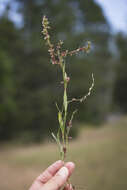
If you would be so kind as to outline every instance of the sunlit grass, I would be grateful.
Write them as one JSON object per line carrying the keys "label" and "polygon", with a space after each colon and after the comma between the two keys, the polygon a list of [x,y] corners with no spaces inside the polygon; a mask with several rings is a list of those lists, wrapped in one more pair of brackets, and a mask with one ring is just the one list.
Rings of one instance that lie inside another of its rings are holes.
{"label": "sunlit grass", "polygon": [[[72,178],[73,183],[77,186],[77,189],[96,190],[127,190],[127,120],[124,119],[120,121],[111,125],[107,125],[102,128],[96,129],[91,129],[87,128],[87,130],[82,129],[78,140],[74,141],[70,144],[69,153],[67,160],[73,160],[76,164],[76,170]],[[27,189],[32,182],[35,177],[43,171],[43,169],[56,160],[59,159],[58,154],[57,148],[55,144],[50,144],[46,143],[43,145],[35,145],[28,147],[14,147],[1,149],[0,154],[0,177],[1,181],[0,185],[0,189],[5,190],[23,190]]]}

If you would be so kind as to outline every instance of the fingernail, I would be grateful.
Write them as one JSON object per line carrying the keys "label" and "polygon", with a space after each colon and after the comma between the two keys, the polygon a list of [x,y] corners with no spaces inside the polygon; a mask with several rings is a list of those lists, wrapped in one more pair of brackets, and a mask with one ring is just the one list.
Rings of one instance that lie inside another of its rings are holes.
{"label": "fingernail", "polygon": [[57,164],[65,163],[61,160],[57,160],[59,161],[56,161]]}
{"label": "fingernail", "polygon": [[64,178],[68,177],[69,173],[68,169],[66,167],[62,167],[58,172],[57,174],[63,177]]}
{"label": "fingernail", "polygon": [[67,166],[68,165],[74,168],[75,166],[76,165],[72,162],[67,162]]}

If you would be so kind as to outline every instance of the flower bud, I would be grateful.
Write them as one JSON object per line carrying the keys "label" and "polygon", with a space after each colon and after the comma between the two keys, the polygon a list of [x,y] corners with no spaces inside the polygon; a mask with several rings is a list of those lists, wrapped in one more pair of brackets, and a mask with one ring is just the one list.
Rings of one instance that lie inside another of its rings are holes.
{"label": "flower bud", "polygon": [[66,80],[68,83],[70,81],[70,77],[67,77]]}

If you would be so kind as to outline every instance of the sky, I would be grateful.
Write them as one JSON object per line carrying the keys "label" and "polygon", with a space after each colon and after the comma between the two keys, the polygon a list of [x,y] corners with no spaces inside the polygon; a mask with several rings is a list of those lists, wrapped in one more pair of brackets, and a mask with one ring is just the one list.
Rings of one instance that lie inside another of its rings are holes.
{"label": "sky", "polygon": [[[15,22],[17,26],[19,26],[20,27],[22,22],[22,18],[20,14],[16,13],[17,5],[17,3],[13,3],[13,4],[10,3],[11,7],[11,11],[12,10],[9,15],[9,18]],[[6,3],[13,1],[11,0],[0,0],[0,16],[5,9],[5,6],[8,4]]]}
{"label": "sky", "polygon": [[115,32],[122,31],[127,33],[127,0],[95,0],[95,2],[96,2],[100,5],[101,5],[102,8],[104,12],[104,14],[107,18],[112,28],[113,32]]}
{"label": "sky", "polygon": [[[125,32],[127,33],[127,0],[95,0],[95,2],[96,2],[102,7],[104,14],[106,17],[112,29],[112,32],[115,33],[120,31]],[[9,16],[13,20],[18,24],[21,23],[21,17],[20,15],[15,13],[15,11],[12,11]],[[0,0],[0,15],[4,10],[5,6],[8,1],[12,1],[10,0]],[[16,4],[14,5],[13,3],[12,9],[15,10],[17,5]]]}

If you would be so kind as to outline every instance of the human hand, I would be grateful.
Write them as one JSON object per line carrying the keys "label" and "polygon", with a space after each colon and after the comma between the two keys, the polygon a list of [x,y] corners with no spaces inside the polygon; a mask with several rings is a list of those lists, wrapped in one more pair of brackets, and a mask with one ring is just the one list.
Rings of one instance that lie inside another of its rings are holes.
{"label": "human hand", "polygon": [[[39,176],[36,179],[32,185],[29,190],[60,190],[61,186],[62,188],[65,183],[66,183],[68,178],[69,178],[73,171],[75,167],[74,163],[70,162],[67,162],[65,165],[63,161],[59,160],[60,161],[57,161],[51,165]],[[68,185],[65,185],[64,190],[73,190],[72,186],[70,184],[66,184]]]}

